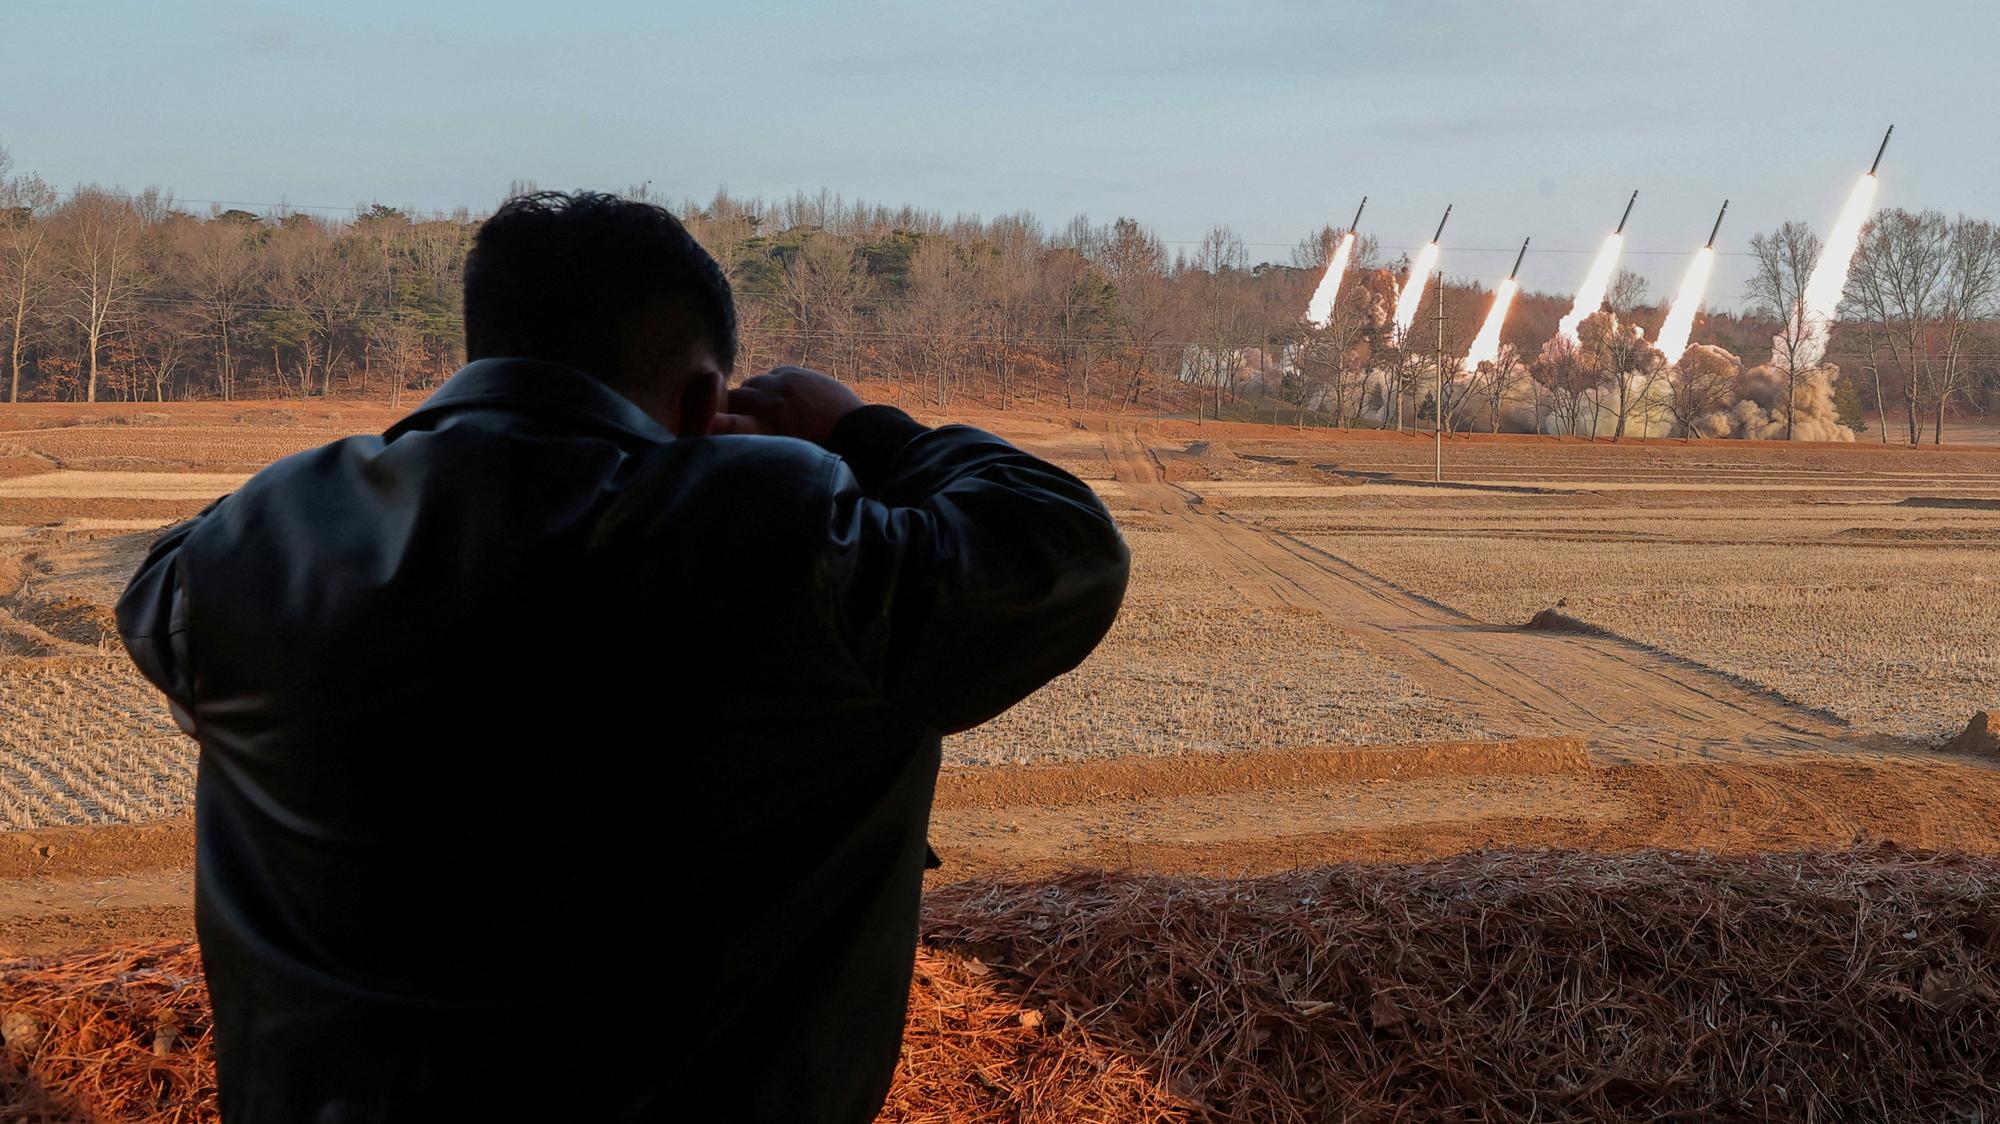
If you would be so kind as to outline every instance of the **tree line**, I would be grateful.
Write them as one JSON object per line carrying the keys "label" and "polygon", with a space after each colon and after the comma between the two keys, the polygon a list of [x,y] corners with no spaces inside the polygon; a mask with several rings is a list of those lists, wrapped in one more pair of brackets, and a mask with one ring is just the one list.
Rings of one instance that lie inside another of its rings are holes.
{"label": "tree line", "polygon": [[[1417,388],[1437,371],[1436,292],[1426,294],[1409,341],[1396,340],[1388,317],[1406,262],[1384,261],[1373,239],[1361,237],[1331,322],[1316,328],[1301,316],[1339,233],[1329,228],[1301,240],[1284,262],[1253,262],[1240,236],[1222,226],[1176,248],[1130,217],[1102,224],[1079,218],[1052,230],[1027,213],[985,219],[848,201],[826,192],[771,201],[719,194],[671,207],[730,274],[738,298],[743,368],[805,364],[851,379],[894,379],[927,404],[1148,409],[1213,416],[1264,407],[1323,424],[1392,423],[1439,411]],[[345,215],[185,207],[159,188],[130,193],[87,185],[62,192],[33,174],[14,175],[0,150],[0,344],[7,401],[232,399],[326,395],[398,399],[430,389],[463,363],[460,270],[479,218],[469,212],[423,215],[374,204]],[[1992,224],[1886,211],[1870,229],[1829,358],[1844,364],[1872,410],[1887,401],[1938,424],[1951,407],[1991,408],[2000,394],[1994,359],[1994,294],[1977,251]],[[1785,288],[1753,289],[1746,312],[1715,312],[1700,321],[1694,337],[1760,363],[1785,323]],[[1567,296],[1521,293],[1508,320],[1503,356],[1531,367],[1569,304]],[[1484,313],[1489,293],[1477,284],[1445,284],[1444,355],[1463,355]],[[1629,273],[1613,288],[1611,311],[1650,339],[1667,310]],[[1549,376],[1552,393],[1566,393],[1629,360],[1604,350]],[[1446,393],[1445,413],[1494,391],[1459,377]],[[1794,223],[1752,244],[1796,254]],[[1595,331],[1596,348],[1632,347],[1624,333]]]}

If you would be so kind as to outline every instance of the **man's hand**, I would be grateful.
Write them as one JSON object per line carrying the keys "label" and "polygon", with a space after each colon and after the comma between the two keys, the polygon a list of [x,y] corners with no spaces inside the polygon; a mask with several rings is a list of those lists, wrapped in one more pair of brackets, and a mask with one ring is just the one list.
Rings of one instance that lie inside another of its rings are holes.
{"label": "man's hand", "polygon": [[824,445],[841,419],[865,403],[850,388],[827,375],[804,368],[787,366],[748,379],[728,394],[726,410],[716,414],[709,427],[709,434],[751,434],[789,436]]}

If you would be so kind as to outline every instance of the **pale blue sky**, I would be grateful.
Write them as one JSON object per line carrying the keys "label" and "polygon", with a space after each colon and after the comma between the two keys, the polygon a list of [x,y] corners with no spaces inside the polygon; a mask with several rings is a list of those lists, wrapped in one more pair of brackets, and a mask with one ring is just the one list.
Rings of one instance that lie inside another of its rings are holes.
{"label": "pale blue sky", "polygon": [[[1034,211],[1049,223],[1132,214],[1167,238],[1191,240],[1223,221],[1270,259],[1321,223],[1345,224],[1361,194],[1372,197],[1362,228],[1394,248],[1426,239],[1446,203],[1456,204],[1443,255],[1447,273],[1492,281],[1525,234],[1537,245],[1522,273],[1531,287],[1570,290],[1593,249],[1635,186],[1642,194],[1627,234],[1634,264],[1669,292],[1724,196],[1733,200],[1720,249],[1739,252],[1750,234],[1796,217],[1825,229],[1890,122],[1898,129],[1883,169],[1882,203],[2000,216],[1999,6],[1987,0],[1587,3],[1568,0],[1216,4],[1127,0],[968,4],[419,2],[265,3],[8,0],[0,29],[0,138],[18,164],[60,183],[161,184],[194,199],[490,208],[511,181],[618,188],[644,181],[673,196],[818,189],[953,212]],[[1710,299],[1735,304],[1743,259],[1725,258]]]}

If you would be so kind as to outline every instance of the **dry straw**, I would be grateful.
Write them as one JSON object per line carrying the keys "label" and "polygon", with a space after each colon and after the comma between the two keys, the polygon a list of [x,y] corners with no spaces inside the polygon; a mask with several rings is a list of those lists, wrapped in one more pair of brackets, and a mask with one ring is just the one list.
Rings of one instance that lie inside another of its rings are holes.
{"label": "dry straw", "polygon": [[2000,861],[1909,852],[1882,844],[1844,853],[1734,857],[1675,854],[1476,853],[1422,866],[1346,866],[1247,881],[1090,874],[1024,885],[961,885],[936,892],[927,903],[927,938],[935,945],[974,950],[1029,1003],[1066,1013],[1205,1118],[1267,1122],[1321,1120],[1993,1120],[2000,1092]]}
{"label": "dry straw", "polygon": [[[929,895],[903,1061],[883,1119],[906,1122],[1470,1120],[1994,1120],[2000,1098],[2000,860],[1906,851],[1884,843],[1837,853],[1740,857],[1479,852],[1425,865],[1349,865],[1244,881],[1092,873],[1022,884],[964,883]],[[211,1121],[213,1077],[196,955],[188,945],[0,965],[0,1027],[9,1038],[0,1120]]]}

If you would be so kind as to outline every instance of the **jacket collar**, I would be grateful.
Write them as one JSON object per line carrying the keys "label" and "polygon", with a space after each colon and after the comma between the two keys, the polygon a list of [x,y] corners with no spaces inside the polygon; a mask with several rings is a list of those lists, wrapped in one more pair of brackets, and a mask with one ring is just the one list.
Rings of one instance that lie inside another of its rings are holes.
{"label": "jacket collar", "polygon": [[383,436],[391,438],[447,411],[476,407],[516,409],[534,413],[552,413],[598,422],[656,443],[674,440],[672,433],[629,399],[590,374],[576,368],[532,358],[498,357],[473,361],[456,372],[426,403],[394,424]]}

